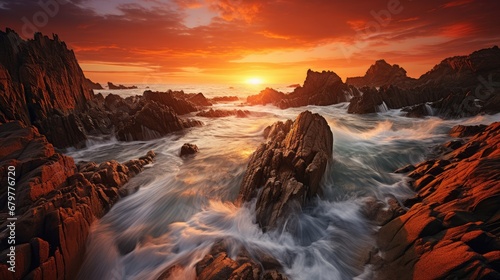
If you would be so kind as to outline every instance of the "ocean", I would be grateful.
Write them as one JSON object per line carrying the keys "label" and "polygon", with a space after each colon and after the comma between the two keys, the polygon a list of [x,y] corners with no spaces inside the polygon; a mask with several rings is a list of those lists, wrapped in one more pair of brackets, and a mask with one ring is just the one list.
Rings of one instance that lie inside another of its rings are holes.
{"label": "ocean", "polygon": [[[239,118],[234,116],[214,119],[198,117],[193,113],[181,117],[201,120],[205,124],[150,141],[120,142],[112,138],[97,137],[88,141],[86,149],[65,151],[77,161],[90,161],[101,162],[114,159],[120,162],[140,157],[153,149],[157,155],[156,160],[125,186],[132,194],[123,198],[101,219],[93,224],[87,245],[85,260],[78,279],[156,279],[162,271],[178,263],[182,268],[174,272],[173,279],[196,279],[195,264],[207,254],[214,242],[223,238],[231,244],[233,249],[243,245],[251,255],[264,252],[273,256],[283,265],[285,274],[291,279],[370,279],[371,269],[365,262],[369,251],[375,244],[375,235],[378,227],[362,215],[361,210],[367,199],[374,197],[384,200],[389,193],[400,200],[413,196],[406,177],[393,171],[405,165],[418,163],[426,159],[436,146],[452,139],[446,134],[453,125],[487,124],[500,120],[500,114],[446,121],[434,116],[418,119],[403,117],[400,110],[384,110],[376,114],[358,115],[347,114],[348,103],[326,106],[309,106],[282,110],[272,106],[244,106],[245,96],[259,93],[263,86],[183,85],[149,85],[150,90],[183,90],[187,93],[202,93],[208,98],[216,96],[240,96],[240,101],[215,104],[214,109],[239,109],[254,112],[249,118]],[[255,222],[254,201],[238,207],[234,203],[250,156],[264,140],[262,133],[265,127],[277,121],[293,119],[305,109],[320,114],[327,120],[334,137],[333,155],[322,182],[323,196],[317,198],[299,214],[290,218],[298,223],[294,232],[271,231],[264,233]],[[179,158],[179,150],[184,143],[196,144],[200,151],[193,157]],[[125,97],[142,93],[147,87],[142,86],[135,90],[99,90],[104,94],[111,92]],[[279,90],[287,92],[294,90],[284,85],[274,85]]]}

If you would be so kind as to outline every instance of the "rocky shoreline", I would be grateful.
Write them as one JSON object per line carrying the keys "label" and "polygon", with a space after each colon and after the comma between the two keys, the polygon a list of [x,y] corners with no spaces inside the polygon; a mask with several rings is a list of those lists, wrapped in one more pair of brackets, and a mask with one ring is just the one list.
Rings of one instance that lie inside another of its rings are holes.
{"label": "rocky shoreline", "polygon": [[449,133],[455,137],[467,137],[449,142],[442,146],[438,157],[404,168],[399,172],[409,172],[408,176],[413,179],[411,186],[417,195],[405,201],[404,206],[409,210],[381,226],[377,236],[377,247],[372,253],[369,262],[373,267],[378,279],[500,279],[500,218],[498,204],[500,192],[500,123],[496,122],[488,126],[471,127],[457,126]]}
{"label": "rocky shoreline", "polygon": [[[82,263],[90,225],[105,214],[119,198],[129,194],[124,185],[153,162],[155,154],[152,150],[140,158],[121,163],[115,161],[76,163],[58,150],[62,148],[85,146],[88,136],[113,136],[120,141],[151,140],[203,124],[199,121],[181,116],[197,112],[199,116],[210,118],[234,116],[247,117],[257,113],[241,110],[205,110],[215,102],[237,101],[237,97],[206,98],[202,93],[188,95],[182,91],[157,92],[148,90],[142,95],[123,98],[114,94],[94,94],[91,88],[99,86],[85,78],[73,52],[55,34],[52,39],[37,33],[33,40],[23,41],[14,31],[0,32],[0,47],[4,51],[0,57],[0,181],[7,182],[6,171],[10,166],[16,169],[16,210],[18,234],[16,238],[16,273],[7,270],[8,231],[0,232],[0,279],[74,279]],[[486,126],[469,127],[458,126],[450,132],[450,136],[463,138],[448,142],[438,149],[435,158],[397,170],[413,179],[411,186],[417,195],[401,204],[392,196],[385,201],[367,200],[363,210],[367,219],[381,227],[377,234],[377,247],[371,251],[367,262],[378,279],[437,279],[449,277],[483,279],[500,279],[500,214],[497,206],[500,196],[500,122]],[[497,47],[476,52],[468,56],[447,59],[419,79],[407,78],[405,69],[379,61],[362,77],[342,81],[340,77],[331,71],[316,72],[309,70],[304,84],[288,95],[269,88],[247,99],[247,103],[254,105],[272,104],[282,109],[312,105],[324,106],[350,101],[349,112],[359,114],[377,112],[381,107],[402,109],[409,116],[421,117],[431,113],[447,117],[459,117],[498,112],[500,98],[495,86],[485,98],[476,98],[477,76],[491,75],[498,78],[500,53]],[[261,144],[251,157],[235,203],[240,206],[255,202],[255,220],[263,232],[278,229],[293,232],[293,215],[322,193],[319,183],[332,160],[333,136],[330,127],[322,116],[304,110],[295,121],[276,122],[264,130],[265,143]],[[286,279],[282,263],[265,253],[251,253],[242,247],[236,248],[226,240],[219,240],[195,266],[197,279]],[[2,228],[7,226],[7,190],[3,187],[0,192]],[[180,154],[187,159],[198,151],[198,147],[187,143]],[[165,270],[157,279],[167,279],[180,265],[174,265]]]}
{"label": "rocky shoreline", "polygon": [[[0,140],[2,148],[0,152],[0,180],[5,183],[8,165],[16,169],[16,208],[15,213],[18,218],[16,222],[16,263],[15,274],[8,270],[6,256],[10,246],[7,242],[8,231],[2,231],[0,238],[1,261],[0,266],[0,279],[74,279],[82,263],[89,229],[93,221],[102,217],[120,197],[129,193],[121,188],[131,178],[143,170],[145,166],[153,161],[155,154],[151,151],[139,159],[131,160],[121,164],[115,161],[111,161],[98,164],[91,162],[76,165],[72,158],[56,152],[45,136],[41,135],[35,127],[25,125],[19,122],[9,122],[0,125]],[[2,203],[1,208],[6,209],[7,189],[3,187],[0,196]],[[7,225],[7,212],[2,212],[2,229]]]}

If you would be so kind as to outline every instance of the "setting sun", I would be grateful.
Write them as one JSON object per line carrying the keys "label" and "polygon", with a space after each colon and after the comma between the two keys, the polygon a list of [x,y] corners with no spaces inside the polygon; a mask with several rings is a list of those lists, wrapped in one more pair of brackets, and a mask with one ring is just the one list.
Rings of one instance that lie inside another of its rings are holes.
{"label": "setting sun", "polygon": [[259,85],[263,83],[263,80],[261,78],[253,77],[254,78],[250,78],[246,80],[247,85],[248,84],[255,85]]}

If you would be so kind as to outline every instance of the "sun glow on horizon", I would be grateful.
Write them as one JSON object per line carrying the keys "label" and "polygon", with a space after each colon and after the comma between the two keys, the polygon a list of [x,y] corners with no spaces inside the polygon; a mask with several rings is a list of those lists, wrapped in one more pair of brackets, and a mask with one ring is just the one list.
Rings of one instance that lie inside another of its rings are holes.
{"label": "sun glow on horizon", "polygon": [[263,83],[263,80],[261,78],[255,77],[251,77],[253,78],[248,78],[246,81],[247,84],[254,85],[259,85]]}

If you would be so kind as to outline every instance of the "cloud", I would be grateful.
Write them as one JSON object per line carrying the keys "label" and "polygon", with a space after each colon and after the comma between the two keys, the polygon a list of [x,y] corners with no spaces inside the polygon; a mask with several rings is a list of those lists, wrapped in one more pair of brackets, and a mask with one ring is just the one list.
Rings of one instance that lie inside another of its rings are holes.
{"label": "cloud", "polygon": [[[228,73],[245,72],[246,67],[261,65],[276,71],[276,76],[284,77],[287,70],[292,81],[302,77],[305,69],[318,67],[346,73],[364,68],[358,75],[362,75],[374,60],[384,58],[404,66],[412,75],[420,75],[424,68],[423,63],[429,69],[445,57],[462,54],[500,43],[500,36],[496,30],[500,23],[497,13],[500,8],[500,1],[490,0],[477,1],[457,0],[448,2],[396,0],[370,0],[350,1],[312,0],[307,2],[296,0],[149,0],[145,1],[117,0],[108,1],[78,0],[59,6],[57,12],[50,14],[39,3],[54,2],[58,0],[45,0],[41,2],[26,0],[3,2],[0,14],[3,24],[16,30],[24,37],[31,37],[33,32],[27,32],[27,21],[38,31],[48,34],[56,33],[73,49],[86,71],[95,73],[99,60],[103,65],[103,73],[113,64],[113,73],[126,66],[154,69],[158,73],[168,75],[173,73],[177,76],[184,72],[199,80],[227,79]],[[389,12],[395,3],[400,8],[398,13]],[[130,73],[130,68],[123,68],[124,72]]]}

